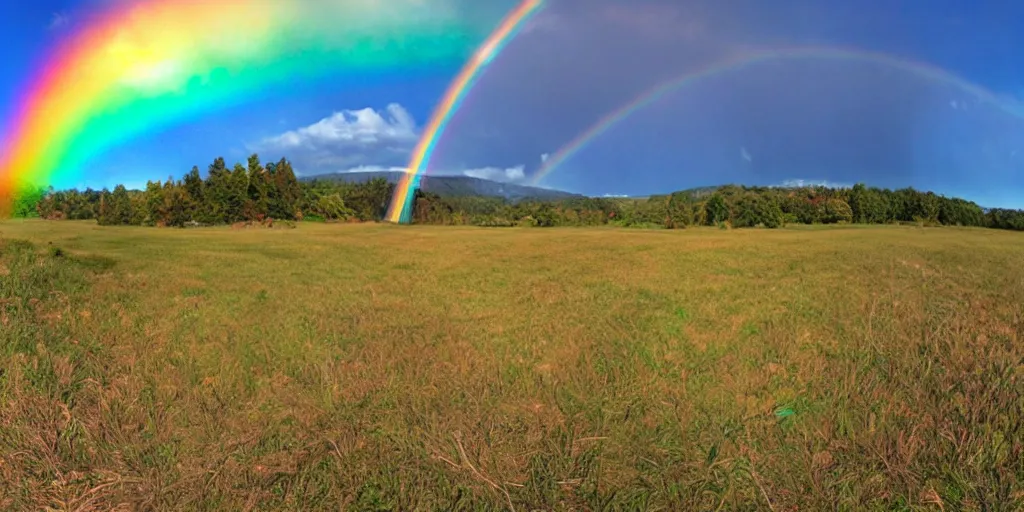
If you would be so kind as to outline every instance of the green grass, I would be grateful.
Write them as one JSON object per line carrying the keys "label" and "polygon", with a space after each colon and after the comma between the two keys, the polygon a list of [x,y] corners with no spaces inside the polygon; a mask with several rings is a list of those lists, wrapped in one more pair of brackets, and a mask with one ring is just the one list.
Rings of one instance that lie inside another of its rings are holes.
{"label": "green grass", "polygon": [[1020,510],[1024,499],[1024,234],[991,230],[899,227],[757,230],[504,229],[303,223],[293,230],[105,228],[86,222],[0,222],[0,509],[347,510]]}

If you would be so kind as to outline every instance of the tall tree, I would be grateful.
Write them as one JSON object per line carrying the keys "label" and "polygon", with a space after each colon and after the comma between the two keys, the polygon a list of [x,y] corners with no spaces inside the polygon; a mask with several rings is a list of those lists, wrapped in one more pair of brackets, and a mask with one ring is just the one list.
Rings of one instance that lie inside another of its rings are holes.
{"label": "tall tree", "polygon": [[270,216],[280,219],[294,219],[299,212],[299,207],[302,196],[302,190],[290,163],[283,158],[273,166],[273,186],[269,201]]}
{"label": "tall tree", "polygon": [[254,153],[248,159],[247,166],[248,182],[247,199],[245,217],[250,220],[259,220],[267,216],[269,212],[269,190],[273,185],[269,174],[260,162],[259,156]]}

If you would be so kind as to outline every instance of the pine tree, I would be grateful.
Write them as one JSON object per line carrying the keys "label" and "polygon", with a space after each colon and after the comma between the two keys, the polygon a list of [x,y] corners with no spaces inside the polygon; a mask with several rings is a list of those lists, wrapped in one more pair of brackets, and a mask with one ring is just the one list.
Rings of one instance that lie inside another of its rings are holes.
{"label": "pine tree", "polygon": [[191,211],[189,220],[193,220],[199,222],[209,222],[208,207],[205,200],[204,188],[204,184],[197,166],[193,166],[190,172],[184,176],[183,182],[184,190],[187,195]]}
{"label": "pine tree", "polygon": [[205,206],[206,222],[213,224],[220,224],[228,222],[229,211],[230,181],[230,174],[222,157],[217,157],[208,169],[208,174],[203,186],[203,201]]}
{"label": "pine tree", "polygon": [[291,165],[286,159],[282,158],[273,168],[273,192],[269,207],[271,217],[278,219],[295,219],[302,196],[302,191]]}
{"label": "pine tree", "polygon": [[248,188],[247,193],[246,216],[250,220],[261,220],[267,216],[269,212],[269,200],[268,193],[271,186],[270,176],[266,169],[261,165],[260,160],[257,154],[254,154],[249,157],[247,170],[248,178]]}

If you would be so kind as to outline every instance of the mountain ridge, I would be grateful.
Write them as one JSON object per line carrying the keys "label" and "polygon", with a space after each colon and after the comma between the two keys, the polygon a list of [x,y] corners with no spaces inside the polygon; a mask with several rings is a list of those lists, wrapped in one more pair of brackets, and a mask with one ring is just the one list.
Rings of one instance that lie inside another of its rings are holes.
{"label": "mountain ridge", "polygon": [[[558,190],[503,182],[461,175],[425,175],[420,178],[420,189],[441,196],[481,196],[502,197],[509,200],[536,199],[556,199],[581,198],[585,195]],[[359,183],[382,177],[391,183],[397,183],[404,173],[400,171],[358,171],[356,172],[339,172],[299,177],[300,181],[306,182],[321,181]]]}
{"label": "mountain ridge", "polygon": [[[501,197],[514,202],[527,199],[552,200],[589,197],[596,198],[641,200],[652,197],[667,196],[673,193],[685,194],[695,199],[702,199],[731,184],[700,186],[677,191],[638,195],[595,195],[591,196],[555,189],[524,185],[462,175],[425,175],[421,177],[420,188],[425,191],[445,197],[474,196]],[[303,182],[323,181],[357,183],[363,182],[376,178],[383,178],[392,183],[397,183],[404,173],[400,171],[356,171],[329,173],[297,177]],[[812,184],[800,186],[801,185],[772,185],[767,187],[787,190],[796,190],[821,186]],[[979,205],[984,212],[1000,208]]]}

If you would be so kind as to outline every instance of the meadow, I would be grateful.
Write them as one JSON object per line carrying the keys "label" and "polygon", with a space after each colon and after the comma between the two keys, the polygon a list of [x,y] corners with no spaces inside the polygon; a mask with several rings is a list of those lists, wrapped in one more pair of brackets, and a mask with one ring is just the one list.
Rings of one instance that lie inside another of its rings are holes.
{"label": "meadow", "polygon": [[882,226],[790,227],[776,230],[560,228],[538,229],[298,223],[296,229],[230,228],[163,229],[30,220],[0,222],[0,510],[615,510],[1021,510],[1024,500],[1024,233],[985,229]]}

